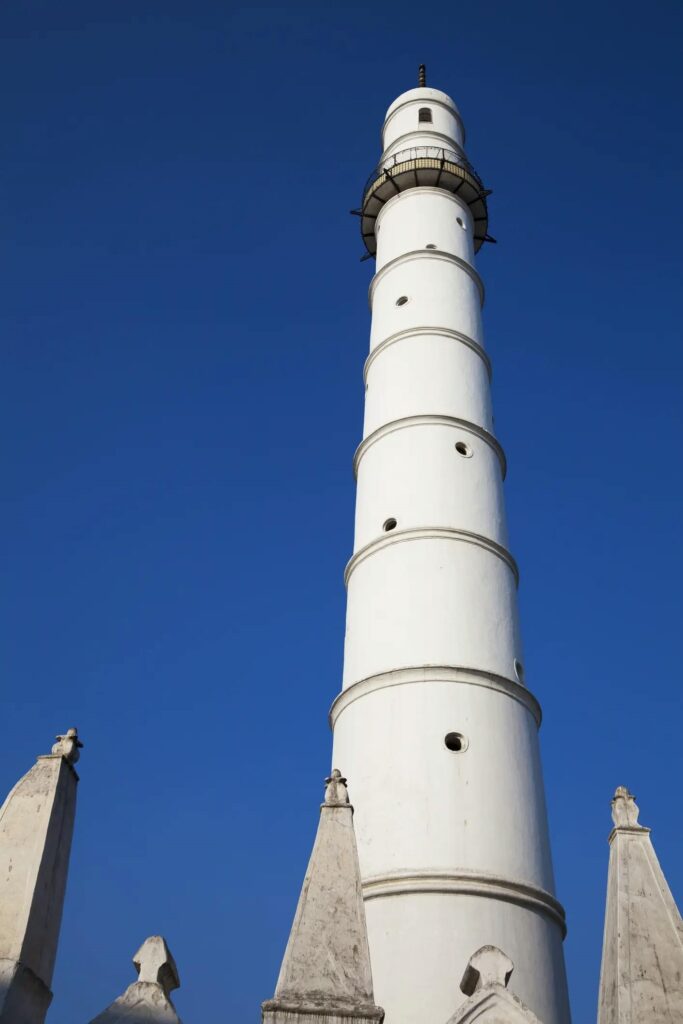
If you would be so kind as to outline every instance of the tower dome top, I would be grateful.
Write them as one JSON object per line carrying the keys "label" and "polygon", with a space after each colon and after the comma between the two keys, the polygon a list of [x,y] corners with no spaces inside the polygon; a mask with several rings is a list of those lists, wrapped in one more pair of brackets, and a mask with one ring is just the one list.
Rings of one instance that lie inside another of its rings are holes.
{"label": "tower dome top", "polygon": [[400,108],[408,104],[423,102],[437,103],[446,107],[453,112],[460,119],[460,114],[458,109],[452,98],[442,91],[428,87],[418,87],[407,91],[398,96],[391,104],[387,111],[385,119],[385,124],[392,115]]}

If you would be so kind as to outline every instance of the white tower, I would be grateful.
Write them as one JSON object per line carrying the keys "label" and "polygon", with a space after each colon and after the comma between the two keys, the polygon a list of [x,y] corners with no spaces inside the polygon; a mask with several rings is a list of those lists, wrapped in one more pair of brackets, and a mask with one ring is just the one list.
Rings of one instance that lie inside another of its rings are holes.
{"label": "white tower", "polygon": [[356,453],[357,497],[354,552],[346,570],[348,598],[343,690],[333,705],[334,761],[351,779],[376,998],[386,1011],[388,1024],[442,1024],[464,998],[457,985],[473,949],[492,944],[506,951],[516,965],[510,987],[545,1024],[568,1024],[570,1019],[563,954],[564,912],[555,897],[538,742],[540,706],[524,684],[516,595],[519,572],[508,547],[503,496],[505,456],[493,433],[489,384],[490,362],[484,350],[481,321],[484,288],[473,258],[487,236],[486,191],[465,157],[463,123],[451,98],[425,86],[422,68],[419,88],[404,93],[390,105],[383,127],[383,155],[366,188],[360,213],[364,242],[378,264],[369,290],[372,319],[363,440]]}

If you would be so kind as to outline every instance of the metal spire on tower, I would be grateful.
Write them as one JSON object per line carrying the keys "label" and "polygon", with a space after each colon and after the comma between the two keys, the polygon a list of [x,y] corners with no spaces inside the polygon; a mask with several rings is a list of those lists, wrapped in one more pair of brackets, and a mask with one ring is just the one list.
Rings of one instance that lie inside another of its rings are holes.
{"label": "metal spire on tower", "polygon": [[420,63],[418,73],[418,87],[422,88],[426,88],[426,65]]}

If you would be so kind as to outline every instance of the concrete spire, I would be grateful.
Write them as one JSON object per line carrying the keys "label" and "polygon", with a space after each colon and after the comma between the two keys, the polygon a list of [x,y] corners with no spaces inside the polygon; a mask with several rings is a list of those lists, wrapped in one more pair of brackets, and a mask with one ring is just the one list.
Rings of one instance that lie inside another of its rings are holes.
{"label": "concrete spire", "polygon": [[143,1021],[147,1024],[181,1024],[170,997],[170,992],[178,988],[180,983],[176,965],[164,938],[160,936],[148,937],[132,959],[139,976],[137,981],[130,985],[120,997],[90,1023],[93,1024],[139,1024]]}
{"label": "concrete spire", "polygon": [[346,781],[336,768],[326,781],[325,802],[321,805],[320,822],[273,999],[263,1003],[263,1024],[307,1024],[313,1014],[331,1024],[336,1024],[350,1017],[360,1022],[381,1024],[385,1012],[375,1005],[361,884],[353,821],[353,808],[349,802]]}
{"label": "concrete spire", "polygon": [[609,838],[610,848],[606,911],[597,1024],[679,1024],[683,1019],[683,922],[656,856],[650,837],[650,830],[638,823],[639,811],[632,794],[624,787],[618,787],[612,802],[613,830]]}
{"label": "concrete spire", "polygon": [[507,986],[514,969],[514,964],[502,950],[490,945],[478,949],[469,960],[460,987],[462,992],[470,997],[449,1020],[448,1024],[515,1024],[541,1024],[538,1019],[518,998],[508,991]]}
{"label": "concrete spire", "polygon": [[38,757],[36,764],[15,786],[0,809],[0,1024],[42,1024],[52,997],[50,989],[57,950],[75,817],[78,776],[73,766],[82,747],[75,729],[57,737],[51,754]]}

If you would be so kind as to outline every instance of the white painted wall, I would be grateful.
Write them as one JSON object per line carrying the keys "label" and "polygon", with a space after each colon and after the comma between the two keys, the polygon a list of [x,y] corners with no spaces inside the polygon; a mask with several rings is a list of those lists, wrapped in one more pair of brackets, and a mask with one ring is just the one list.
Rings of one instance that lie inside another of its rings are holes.
{"label": "white painted wall", "polygon": [[481,349],[459,332],[431,326],[409,328],[391,335],[380,345],[376,346],[366,365],[366,388],[364,437],[368,436],[387,423],[417,415],[440,415],[463,420],[477,425],[490,434],[493,429],[487,363]]}
{"label": "white painted wall", "polygon": [[[423,187],[398,194],[383,207],[377,221],[377,247],[376,266],[378,271],[395,258],[409,251],[423,251],[427,245],[435,245],[438,251],[454,254],[473,264],[472,222],[469,208],[455,196],[440,189]],[[449,203],[455,208],[444,216]]]}
{"label": "white painted wall", "polygon": [[[510,986],[546,1024],[568,1024],[569,1015],[562,949],[562,911],[555,899],[538,744],[539,708],[516,674],[523,659],[517,613],[517,568],[508,546],[503,495],[505,457],[493,434],[488,365],[482,330],[483,285],[474,267],[471,212],[457,197],[437,188],[415,188],[390,199],[377,218],[377,271],[370,289],[372,320],[363,441],[356,454],[357,492],[354,552],[347,568],[348,603],[343,689],[332,710],[334,762],[349,778],[364,885],[376,999],[387,1010],[387,1024],[444,1024],[463,997],[457,985],[471,953],[482,944],[495,944],[509,954],[517,966]],[[383,133],[384,159],[398,150],[436,142],[456,150],[465,139],[455,104],[436,89],[414,89],[390,106]],[[453,752],[443,742],[447,732],[462,734],[464,750]],[[419,107],[431,106],[433,124],[418,125]],[[389,518],[397,520],[394,530],[383,529]]]}
{"label": "white painted wall", "polygon": [[[407,92],[398,97],[388,109],[382,132],[383,157],[387,156],[393,151],[404,149],[417,144],[444,145],[454,149],[461,148],[464,144],[464,131],[457,108],[451,98],[438,90],[427,88],[418,88]],[[419,109],[423,107],[429,108],[432,113],[432,123],[419,123]],[[420,133],[429,136],[429,141],[423,143],[413,141]],[[437,133],[441,141],[436,142],[430,137]]]}

